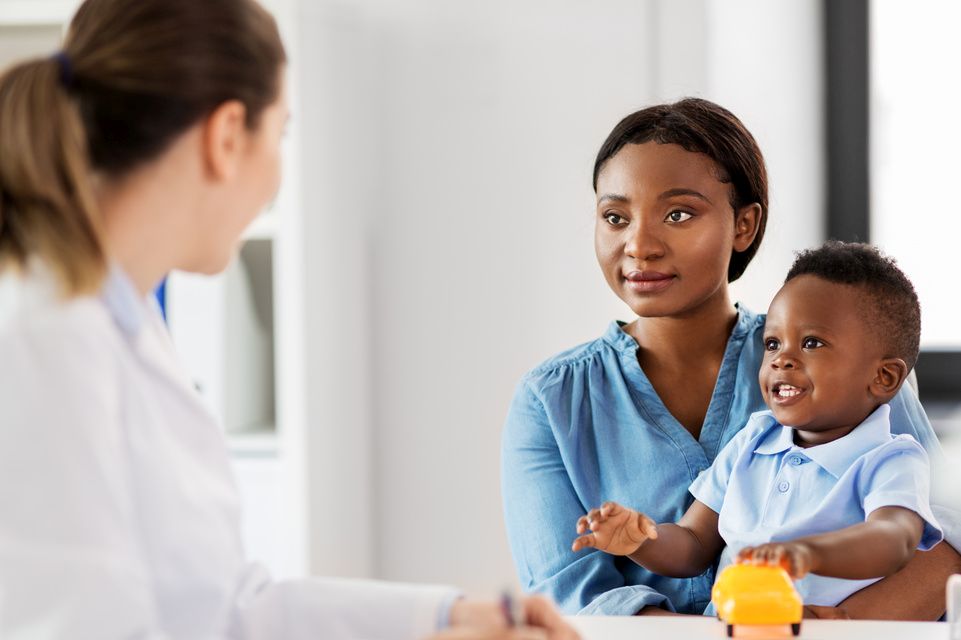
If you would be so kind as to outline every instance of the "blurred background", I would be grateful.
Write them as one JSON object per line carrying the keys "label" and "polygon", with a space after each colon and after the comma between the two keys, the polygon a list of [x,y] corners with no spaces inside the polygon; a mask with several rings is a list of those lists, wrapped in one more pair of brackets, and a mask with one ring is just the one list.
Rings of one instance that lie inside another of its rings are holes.
{"label": "blurred background", "polygon": [[[961,298],[954,278],[961,210],[955,192],[961,143],[956,73],[961,5],[945,0],[605,0],[593,3],[577,0],[266,0],[288,43],[293,118],[285,146],[285,181],[277,200],[250,228],[232,269],[215,279],[171,274],[159,296],[179,350],[211,409],[223,420],[246,504],[245,533],[250,553],[281,576],[309,573],[459,584],[473,592],[488,592],[516,583],[502,522],[499,479],[500,430],[514,386],[523,373],[554,353],[600,336],[612,318],[630,320],[629,311],[609,291],[593,257],[592,159],[618,119],[643,106],[691,95],[712,99],[737,114],[760,142],[771,175],[771,215],[765,242],[746,275],[734,287],[735,298],[763,312],[798,250],[831,238],[872,241],[897,258],[920,292],[925,325],[918,374],[922,400],[949,450],[961,449]],[[72,0],[0,0],[0,67],[23,56],[53,54],[78,1]]]}

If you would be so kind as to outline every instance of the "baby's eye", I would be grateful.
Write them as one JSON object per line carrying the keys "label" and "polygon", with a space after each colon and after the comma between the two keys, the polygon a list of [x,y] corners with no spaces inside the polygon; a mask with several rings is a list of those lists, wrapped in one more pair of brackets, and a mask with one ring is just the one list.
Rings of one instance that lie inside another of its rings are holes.
{"label": "baby's eye", "polygon": [[824,343],[818,339],[813,337],[806,337],[802,343],[802,348],[807,349],[815,349],[824,346]]}
{"label": "baby's eye", "polygon": [[665,219],[666,222],[675,223],[680,223],[692,218],[693,216],[692,214],[679,210],[675,210],[668,213]]}
{"label": "baby's eye", "polygon": [[617,213],[609,212],[603,215],[603,217],[610,225],[615,226],[622,224],[626,220]]}
{"label": "baby's eye", "polygon": [[764,342],[765,349],[768,351],[774,351],[778,349],[780,345],[779,340],[772,338],[767,338]]}

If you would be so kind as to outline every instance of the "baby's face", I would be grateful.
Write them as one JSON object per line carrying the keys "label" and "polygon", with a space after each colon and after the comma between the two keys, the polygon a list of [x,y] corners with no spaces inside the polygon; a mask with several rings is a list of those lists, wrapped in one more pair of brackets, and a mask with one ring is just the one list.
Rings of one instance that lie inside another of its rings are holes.
{"label": "baby's face", "polygon": [[[770,306],[764,332],[764,357],[759,379],[764,399],[780,423],[803,431],[821,434],[821,441],[829,441],[846,433],[866,418],[879,402],[870,389],[882,358],[881,346],[863,320],[862,293],[857,287],[828,281],[813,275],[802,275],[791,280],[783,286]],[[812,444],[820,441],[813,437]]]}

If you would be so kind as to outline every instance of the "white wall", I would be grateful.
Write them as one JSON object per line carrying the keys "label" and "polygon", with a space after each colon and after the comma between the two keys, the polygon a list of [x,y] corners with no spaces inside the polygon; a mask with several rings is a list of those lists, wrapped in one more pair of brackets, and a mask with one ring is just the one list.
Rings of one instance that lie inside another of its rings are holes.
{"label": "white wall", "polygon": [[606,0],[602,3],[494,0],[482,3],[303,0],[299,18],[301,154],[306,268],[307,369],[312,569],[317,572],[456,583],[473,590],[492,590],[515,581],[502,523],[499,484],[499,434],[514,384],[523,372],[554,352],[598,336],[612,318],[629,314],[608,290],[593,258],[591,170],[597,149],[617,119],[646,104],[691,93],[717,100],[744,118],[767,155],[773,183],[772,220],[765,246],[737,293],[755,309],[763,309],[791,261],[790,249],[815,243],[821,238],[819,3]]}
{"label": "white wall", "polygon": [[764,242],[747,272],[733,287],[734,297],[756,311],[765,311],[793,261],[795,251],[817,245],[823,240],[826,227],[824,220],[825,201],[823,55],[821,3],[817,1],[773,2],[765,0],[661,0],[657,3],[659,28],[657,99],[671,100],[690,94],[714,100],[737,115],[757,139],[768,165],[770,190],[770,218]]}
{"label": "white wall", "polygon": [[741,118],[756,137],[767,161],[770,183],[770,220],[764,243],[744,277],[734,287],[734,295],[756,310],[765,310],[793,261],[795,251],[820,244],[825,237],[826,175],[824,142],[823,37],[821,2],[817,0],[800,0],[792,2],[770,2],[763,0],[726,0],[722,2],[708,2],[710,35],[708,96],[729,108]]}
{"label": "white wall", "polygon": [[293,105],[292,119],[299,125],[300,161],[304,339],[304,448],[302,460],[307,481],[307,536],[310,570],[319,574],[363,577],[377,575],[374,553],[377,542],[372,516],[376,508],[373,481],[371,406],[374,400],[370,355],[372,348],[370,226],[379,216],[375,194],[382,180],[374,130],[376,125],[373,93],[380,79],[373,73],[372,26],[352,2],[299,2],[297,49],[291,52],[296,61],[295,82],[301,95]]}
{"label": "white wall", "polygon": [[608,131],[621,116],[651,99],[649,4],[632,1],[609,3],[603,12],[590,3],[556,1],[459,3],[438,0],[386,17],[383,155],[382,209],[374,230],[372,310],[378,321],[374,332],[375,452],[380,528],[378,570],[387,578],[452,582],[489,589],[515,580],[502,525],[499,489],[499,434],[513,387],[523,372],[554,351],[598,336],[621,307],[607,288],[593,259],[591,177],[593,156]]}

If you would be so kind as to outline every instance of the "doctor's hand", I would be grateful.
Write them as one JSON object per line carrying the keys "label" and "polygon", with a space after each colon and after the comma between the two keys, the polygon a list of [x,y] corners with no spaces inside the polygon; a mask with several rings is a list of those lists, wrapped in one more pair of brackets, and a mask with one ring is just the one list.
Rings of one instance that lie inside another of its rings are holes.
{"label": "doctor's hand", "polygon": [[588,547],[592,547],[610,554],[625,556],[634,553],[647,539],[657,539],[656,523],[646,515],[613,502],[606,502],[598,509],[593,509],[577,520],[576,530],[579,535],[573,543],[572,548],[575,552]]}
{"label": "doctor's hand", "polygon": [[525,621],[523,626],[509,627],[500,605],[491,601],[461,600],[455,603],[451,608],[449,628],[429,638],[428,640],[578,640],[580,635],[567,623],[549,600],[538,596],[532,596],[520,601]]}

